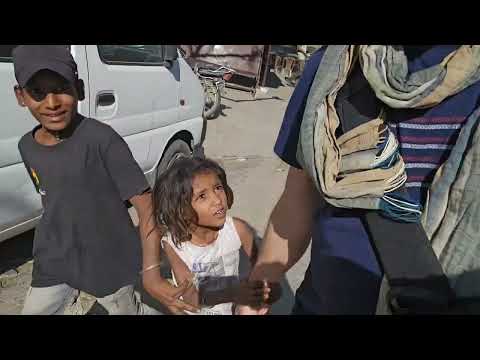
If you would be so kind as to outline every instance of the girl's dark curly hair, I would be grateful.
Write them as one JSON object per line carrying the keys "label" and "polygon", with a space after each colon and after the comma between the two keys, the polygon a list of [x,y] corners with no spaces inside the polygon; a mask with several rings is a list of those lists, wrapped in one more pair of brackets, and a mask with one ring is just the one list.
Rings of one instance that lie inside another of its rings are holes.
{"label": "girl's dark curly hair", "polygon": [[190,230],[192,225],[198,223],[198,216],[191,204],[193,194],[192,183],[194,177],[199,174],[206,173],[215,173],[219,178],[226,194],[228,208],[230,209],[233,204],[234,197],[231,189],[228,185],[225,171],[219,164],[212,160],[198,157],[181,157],[174,161],[169,168],[158,177],[154,186],[153,193],[153,207],[156,226],[158,227],[163,235],[170,231],[174,244],[178,247],[183,242],[192,240]]}

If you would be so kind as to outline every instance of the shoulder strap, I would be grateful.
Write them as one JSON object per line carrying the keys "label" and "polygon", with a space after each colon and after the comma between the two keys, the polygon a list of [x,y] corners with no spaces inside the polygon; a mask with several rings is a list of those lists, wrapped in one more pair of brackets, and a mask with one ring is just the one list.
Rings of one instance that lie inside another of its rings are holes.
{"label": "shoulder strap", "polygon": [[455,295],[441,266],[420,223],[400,223],[382,216],[376,211],[368,211],[364,217],[367,230],[370,236],[370,240],[383,269],[390,287],[387,297],[387,301],[393,313],[426,314],[445,313],[454,300]]}
{"label": "shoulder strap", "polygon": [[222,247],[230,251],[239,249],[242,245],[238,232],[236,228],[234,220],[232,217],[228,216],[226,220],[225,225],[221,233],[223,238],[222,239],[223,242]]}

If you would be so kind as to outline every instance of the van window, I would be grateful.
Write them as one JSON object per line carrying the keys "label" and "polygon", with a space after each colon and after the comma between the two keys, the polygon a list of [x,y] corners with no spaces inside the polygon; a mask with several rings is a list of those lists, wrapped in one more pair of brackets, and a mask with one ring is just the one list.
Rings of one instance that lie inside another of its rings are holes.
{"label": "van window", "polygon": [[151,65],[163,65],[162,56],[162,45],[97,45],[101,61],[107,64],[120,65],[142,65],[146,66]]}
{"label": "van window", "polygon": [[[0,45],[0,62],[12,62],[12,52],[15,47],[19,45]],[[63,45],[66,46],[69,50],[71,49],[71,45]]]}
{"label": "van window", "polygon": [[12,50],[18,45],[0,45],[0,62],[11,62],[12,60]]}

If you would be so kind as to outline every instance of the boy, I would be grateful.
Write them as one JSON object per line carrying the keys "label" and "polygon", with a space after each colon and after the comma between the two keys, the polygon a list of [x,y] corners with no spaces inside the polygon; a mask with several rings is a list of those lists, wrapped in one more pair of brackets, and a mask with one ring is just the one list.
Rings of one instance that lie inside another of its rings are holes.
{"label": "boy", "polygon": [[140,235],[143,247],[144,287],[171,311],[197,310],[177,299],[190,284],[174,288],[156,272],[150,270],[157,267],[159,253],[152,238],[158,237],[151,224],[151,193],[143,173],[133,157],[126,143],[111,127],[93,119],[86,118],[77,112],[78,101],[84,99],[84,83],[78,78],[77,65],[66,46],[22,46],[13,49],[13,60],[17,84],[15,92],[19,105],[27,108],[40,124],[22,137],[19,143],[19,150],[27,170],[42,200],[44,213],[35,233],[33,254],[34,260],[32,283],[27,295],[22,314],[62,314],[68,306],[74,304],[81,290],[93,295],[109,314],[144,314],[146,307],[135,298],[134,285],[141,267],[141,247],[138,234],[128,214],[126,203],[130,202],[138,212],[140,223]]}

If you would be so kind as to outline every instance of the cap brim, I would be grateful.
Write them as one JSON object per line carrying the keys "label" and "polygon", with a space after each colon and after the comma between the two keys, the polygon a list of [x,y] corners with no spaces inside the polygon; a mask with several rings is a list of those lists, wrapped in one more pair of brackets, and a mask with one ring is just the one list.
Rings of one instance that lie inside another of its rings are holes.
{"label": "cap brim", "polygon": [[37,73],[42,70],[49,70],[58,74],[66,80],[72,84],[74,84],[74,76],[71,70],[68,66],[62,67],[64,66],[53,66],[49,64],[36,63],[35,65],[30,67],[23,75],[22,73],[22,79],[17,79],[21,87],[25,87],[30,79]]}

